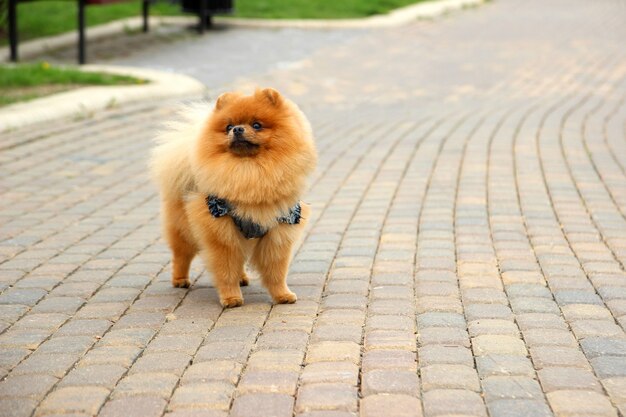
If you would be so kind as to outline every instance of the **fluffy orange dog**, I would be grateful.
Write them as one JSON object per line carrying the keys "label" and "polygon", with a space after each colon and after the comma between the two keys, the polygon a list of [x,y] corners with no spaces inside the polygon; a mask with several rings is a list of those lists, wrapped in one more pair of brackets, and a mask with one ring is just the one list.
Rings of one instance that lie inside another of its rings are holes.
{"label": "fluffy orange dog", "polygon": [[260,274],[263,283],[276,303],[294,303],[298,297],[289,290],[286,281],[292,247],[302,233],[310,208],[299,201],[308,177],[315,166],[317,157],[310,123],[296,105],[272,89],[262,89],[249,96],[238,93],[225,93],[219,97],[212,112],[207,106],[186,109],[182,113],[184,122],[174,123],[158,137],[159,145],[154,149],[151,161],[152,173],[161,190],[164,232],[173,254],[172,282],[175,287],[190,286],[188,275],[191,261],[199,253],[214,277],[221,304],[227,308],[244,304],[240,287],[249,283],[243,267],[248,259]]}

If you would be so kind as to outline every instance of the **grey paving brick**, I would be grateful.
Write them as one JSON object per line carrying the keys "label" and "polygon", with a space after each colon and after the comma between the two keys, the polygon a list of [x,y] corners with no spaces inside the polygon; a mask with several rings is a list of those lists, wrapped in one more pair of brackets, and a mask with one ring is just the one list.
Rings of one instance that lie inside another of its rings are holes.
{"label": "grey paving brick", "polygon": [[318,410],[331,410],[356,411],[358,399],[356,388],[347,384],[329,383],[319,383],[315,384],[309,384],[301,387],[298,392],[295,407],[295,412],[300,413]]}
{"label": "grey paving brick", "polygon": [[335,362],[318,362],[309,364],[305,366],[300,376],[300,384],[319,383],[335,383],[344,383],[356,386],[359,376],[359,368],[353,363],[345,361],[339,361]]}
{"label": "grey paving brick", "polygon": [[476,360],[476,364],[479,375],[483,378],[493,375],[498,376],[527,376],[532,377],[535,373],[533,365],[529,359],[520,355],[503,355],[496,354],[477,357]]}
{"label": "grey paving brick", "polygon": [[109,395],[109,390],[102,387],[64,387],[54,391],[40,404],[35,415],[42,416],[48,414],[59,414],[59,412],[75,412],[95,415]]}
{"label": "grey paving brick", "polygon": [[530,377],[516,376],[492,376],[485,378],[482,382],[482,386],[486,402],[489,403],[493,401],[505,399],[525,399],[541,401],[544,395],[540,386],[537,381]]}
{"label": "grey paving brick", "polygon": [[391,350],[386,349],[382,350],[371,350],[363,353],[362,362],[362,369],[365,371],[376,369],[406,369],[411,370],[416,369],[416,356],[414,352],[403,350]]}
{"label": "grey paving brick", "polygon": [[538,400],[516,399],[505,399],[489,402],[487,405],[490,415],[494,417],[549,417],[553,415],[548,405],[544,401]]}
{"label": "grey paving brick", "polygon": [[59,382],[59,386],[89,386],[93,385],[102,386],[111,390],[126,371],[126,368],[118,365],[107,364],[105,365],[89,365],[77,367],[72,370]]}
{"label": "grey paving brick", "polygon": [[423,397],[424,413],[427,416],[435,416],[461,414],[467,414],[475,416],[486,416],[487,414],[484,404],[479,394],[470,391],[455,389],[437,389],[425,393]]}
{"label": "grey paving brick", "polygon": [[567,390],[562,390],[546,394],[548,401],[553,411],[557,414],[569,414],[598,415],[617,416],[617,413],[611,404],[608,398],[601,394],[593,391]]}
{"label": "grey paving brick", "polygon": [[476,371],[472,367],[468,367],[463,365],[456,365],[444,364],[442,365],[432,365],[426,366],[420,369],[423,390],[428,391],[440,389],[459,389],[480,392],[480,385]]}
{"label": "grey paving brick", "polygon": [[138,417],[160,415],[165,408],[167,402],[163,399],[158,397],[145,397],[132,397],[118,398],[107,402],[100,411],[99,416],[108,417]]}
{"label": "grey paving brick", "polygon": [[421,403],[419,399],[411,396],[394,394],[380,394],[367,396],[360,401],[360,415],[364,417],[373,417],[385,415],[391,415],[399,417],[419,417],[423,416]]}
{"label": "grey paving brick", "polygon": [[593,358],[601,356],[626,356],[626,340],[622,339],[618,339],[598,337],[590,337],[581,341],[580,344],[586,356],[590,358]]}
{"label": "grey paving brick", "polygon": [[462,346],[434,345],[427,345],[419,349],[418,352],[419,361],[422,366],[426,366],[436,364],[449,364],[464,365],[472,368],[474,360],[471,352],[469,349]]}
{"label": "grey paving brick", "polygon": [[309,346],[306,358],[306,364],[327,361],[349,361],[354,363],[358,363],[360,358],[360,346],[353,342],[320,342]]}
{"label": "grey paving brick", "polygon": [[293,415],[294,397],[285,394],[267,393],[263,394],[259,393],[242,395],[238,397],[234,400],[231,412],[231,416],[238,416],[242,417],[257,414],[259,410],[263,410],[263,414],[272,417],[290,417]]}
{"label": "grey paving brick", "polygon": [[361,387],[362,395],[366,396],[385,393],[390,394],[403,394],[411,396],[419,396],[419,381],[417,373],[411,371],[392,369],[390,370],[374,370],[363,373],[361,381]]}
{"label": "grey paving brick", "polygon": [[538,371],[538,376],[544,391],[549,392],[560,390],[571,390],[578,389],[592,391],[601,391],[601,386],[591,371],[584,369],[568,367],[548,367]]}
{"label": "grey paving brick", "polygon": [[21,375],[19,376],[12,376],[5,379],[0,383],[0,398],[5,399],[15,397],[29,397],[40,401],[46,394],[57,382],[58,378],[48,375],[42,375],[35,377],[31,375]]}
{"label": "grey paving brick", "polygon": [[174,410],[178,409],[195,408],[200,408],[224,410],[228,410],[230,405],[231,399],[234,389],[232,385],[226,383],[216,382],[210,382],[201,384],[190,384],[177,388],[172,397],[168,405],[168,409]]}
{"label": "grey paving brick", "polygon": [[63,376],[79,358],[79,355],[67,354],[33,354],[19,364],[12,372],[13,375],[23,375],[42,374],[55,376],[59,378]]}
{"label": "grey paving brick", "polygon": [[123,378],[115,388],[112,394],[113,398],[131,396],[155,396],[165,398],[169,398],[179,379],[177,375],[170,373],[151,372],[149,373],[137,373],[131,374]]}
{"label": "grey paving brick", "polygon": [[250,371],[244,373],[237,388],[239,393],[278,393],[293,396],[295,393],[298,380],[298,373],[294,372],[266,371]]}

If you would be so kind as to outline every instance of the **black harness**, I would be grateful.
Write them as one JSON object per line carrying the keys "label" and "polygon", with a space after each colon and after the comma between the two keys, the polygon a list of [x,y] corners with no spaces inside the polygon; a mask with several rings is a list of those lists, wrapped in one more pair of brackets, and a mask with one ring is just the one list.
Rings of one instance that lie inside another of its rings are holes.
{"label": "black harness", "polygon": [[[244,237],[248,239],[261,238],[266,235],[269,229],[262,226],[249,220],[243,219],[233,214],[233,206],[227,200],[221,199],[210,194],[206,199],[206,203],[210,212],[213,217],[217,218],[229,215]],[[300,203],[296,203],[296,205],[289,209],[288,215],[277,218],[277,222],[285,224],[299,224],[301,217],[301,208]]]}

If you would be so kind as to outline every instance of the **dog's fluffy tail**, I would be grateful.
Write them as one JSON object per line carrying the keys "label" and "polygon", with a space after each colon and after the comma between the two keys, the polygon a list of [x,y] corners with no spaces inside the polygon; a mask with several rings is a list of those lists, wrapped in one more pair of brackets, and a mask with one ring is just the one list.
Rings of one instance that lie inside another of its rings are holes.
{"label": "dog's fluffy tail", "polygon": [[211,108],[207,102],[185,105],[178,110],[178,120],[165,124],[163,129],[155,139],[156,145],[152,152],[149,164],[151,175],[159,187],[163,199],[167,200],[176,199],[182,199],[184,194],[195,189],[195,185],[192,171],[190,158],[195,142],[200,135],[205,122],[210,114]]}

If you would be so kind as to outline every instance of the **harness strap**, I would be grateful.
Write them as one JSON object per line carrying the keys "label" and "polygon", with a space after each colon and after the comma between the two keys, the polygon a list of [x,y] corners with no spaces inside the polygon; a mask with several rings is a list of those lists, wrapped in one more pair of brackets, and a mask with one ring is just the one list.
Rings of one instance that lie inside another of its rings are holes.
{"label": "harness strap", "polygon": [[[244,237],[248,239],[261,238],[266,235],[269,229],[262,226],[249,220],[241,218],[233,214],[234,210],[232,205],[226,199],[221,199],[210,194],[206,199],[206,203],[212,216],[217,218],[229,215]],[[299,224],[301,217],[301,208],[300,203],[298,203],[289,209],[289,214],[277,218],[277,222],[284,224]]]}

